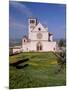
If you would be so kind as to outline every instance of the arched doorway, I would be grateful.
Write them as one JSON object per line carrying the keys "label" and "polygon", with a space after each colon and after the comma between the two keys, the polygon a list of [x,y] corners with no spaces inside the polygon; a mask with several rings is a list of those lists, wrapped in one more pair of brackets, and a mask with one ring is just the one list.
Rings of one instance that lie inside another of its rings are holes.
{"label": "arched doorway", "polygon": [[37,51],[42,51],[42,46],[41,42],[38,42],[36,47],[37,49]]}

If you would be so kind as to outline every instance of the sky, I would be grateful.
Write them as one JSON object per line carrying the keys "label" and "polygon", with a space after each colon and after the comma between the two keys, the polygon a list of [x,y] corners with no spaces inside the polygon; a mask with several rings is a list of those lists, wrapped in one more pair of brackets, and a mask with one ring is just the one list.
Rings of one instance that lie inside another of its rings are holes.
{"label": "sky", "polygon": [[9,38],[12,39],[21,39],[23,36],[28,34],[28,18],[32,17],[37,18],[40,23],[44,25],[47,25],[48,27],[48,31],[53,33],[54,37],[54,38],[58,39],[65,38],[66,26],[66,5],[64,4],[57,4],[41,3],[29,2],[25,2],[21,1],[23,2],[17,1],[10,1],[9,4]]}

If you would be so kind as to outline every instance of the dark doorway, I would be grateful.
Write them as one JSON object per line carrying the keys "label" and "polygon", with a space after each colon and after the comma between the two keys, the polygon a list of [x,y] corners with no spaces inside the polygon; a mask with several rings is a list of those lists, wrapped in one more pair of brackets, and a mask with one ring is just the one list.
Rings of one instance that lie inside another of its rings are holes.
{"label": "dark doorway", "polygon": [[42,46],[41,42],[38,42],[37,45],[37,51],[42,51]]}

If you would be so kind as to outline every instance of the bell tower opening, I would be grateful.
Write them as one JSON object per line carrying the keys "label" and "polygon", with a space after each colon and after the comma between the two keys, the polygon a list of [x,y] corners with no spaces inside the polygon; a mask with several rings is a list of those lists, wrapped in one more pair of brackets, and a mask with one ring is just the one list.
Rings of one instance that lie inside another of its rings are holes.
{"label": "bell tower opening", "polygon": [[32,30],[37,24],[37,19],[35,18],[29,18],[28,22],[29,26],[29,29]]}

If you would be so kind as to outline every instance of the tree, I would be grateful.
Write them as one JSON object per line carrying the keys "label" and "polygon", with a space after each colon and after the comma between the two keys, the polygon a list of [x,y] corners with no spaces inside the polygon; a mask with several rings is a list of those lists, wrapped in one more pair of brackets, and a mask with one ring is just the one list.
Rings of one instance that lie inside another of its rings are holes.
{"label": "tree", "polygon": [[61,47],[66,46],[66,41],[63,39],[61,39],[58,44],[60,48]]}

